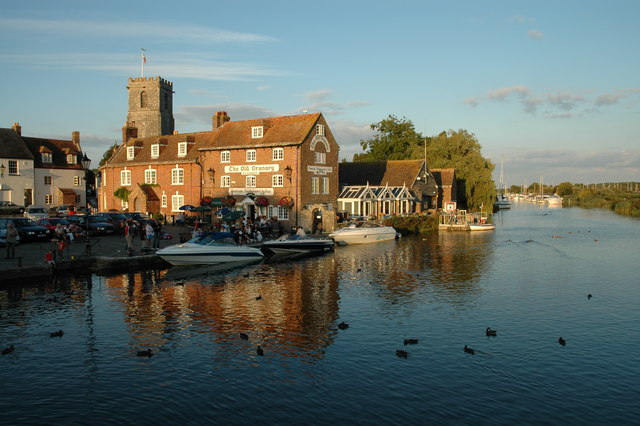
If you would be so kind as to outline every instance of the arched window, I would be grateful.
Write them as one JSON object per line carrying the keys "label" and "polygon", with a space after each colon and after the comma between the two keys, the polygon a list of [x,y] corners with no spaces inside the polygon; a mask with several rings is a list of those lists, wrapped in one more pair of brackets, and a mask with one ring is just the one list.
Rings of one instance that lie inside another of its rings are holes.
{"label": "arched window", "polygon": [[147,106],[147,95],[145,91],[142,91],[140,94],[140,107],[142,108],[146,108]]}

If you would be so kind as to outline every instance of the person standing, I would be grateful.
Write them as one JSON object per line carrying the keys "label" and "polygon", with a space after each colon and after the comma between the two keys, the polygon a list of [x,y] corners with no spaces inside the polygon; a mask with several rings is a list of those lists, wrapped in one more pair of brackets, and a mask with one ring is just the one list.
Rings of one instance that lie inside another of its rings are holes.
{"label": "person standing", "polygon": [[7,226],[7,229],[5,237],[6,241],[6,259],[15,259],[15,247],[17,243],[18,232],[13,223],[9,222]]}
{"label": "person standing", "polygon": [[153,222],[154,233],[153,240],[153,248],[154,248],[158,249],[160,244],[161,234],[162,229],[160,221],[154,219]]}
{"label": "person standing", "polygon": [[131,219],[130,219],[126,221],[126,222],[124,230],[124,234],[126,243],[126,251],[129,252],[134,249],[133,248],[133,234],[132,236],[133,230],[132,223]]}
{"label": "person standing", "polygon": [[154,230],[151,219],[146,223],[145,230],[146,237],[145,242],[145,247],[150,248],[150,247],[153,242],[154,234]]}

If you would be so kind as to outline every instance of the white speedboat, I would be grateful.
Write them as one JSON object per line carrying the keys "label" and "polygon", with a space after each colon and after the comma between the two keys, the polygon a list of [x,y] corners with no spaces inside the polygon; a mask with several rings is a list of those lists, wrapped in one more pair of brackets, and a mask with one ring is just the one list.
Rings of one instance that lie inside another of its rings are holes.
{"label": "white speedboat", "polygon": [[173,265],[201,265],[206,264],[210,265],[234,262],[252,262],[261,260],[263,255],[259,248],[249,246],[237,245],[234,240],[234,234],[225,232],[217,232],[215,233],[208,233],[190,240],[186,242],[170,246],[157,251],[156,254]]}
{"label": "white speedboat", "polygon": [[338,244],[355,244],[372,243],[389,240],[397,239],[398,233],[393,227],[381,225],[373,222],[366,221],[364,222],[353,222],[342,228],[336,230],[328,235]]}
{"label": "white speedboat", "polygon": [[471,223],[468,225],[470,231],[489,231],[497,229],[495,224],[487,223]]}
{"label": "white speedboat", "polygon": [[563,198],[558,195],[552,195],[547,198],[547,202],[549,207],[560,207],[562,206]]}
{"label": "white speedboat", "polygon": [[262,249],[269,254],[302,254],[321,253],[331,251],[335,245],[334,241],[328,238],[313,237],[311,236],[295,234],[287,234],[275,240],[263,242]]}

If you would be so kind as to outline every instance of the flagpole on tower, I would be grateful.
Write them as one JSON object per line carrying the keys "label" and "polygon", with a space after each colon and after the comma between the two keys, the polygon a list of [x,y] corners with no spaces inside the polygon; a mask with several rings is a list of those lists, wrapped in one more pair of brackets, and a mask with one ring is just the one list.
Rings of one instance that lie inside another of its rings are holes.
{"label": "flagpole on tower", "polygon": [[141,49],[141,77],[144,78],[144,66],[146,62],[146,58],[144,53],[146,49],[142,48]]}

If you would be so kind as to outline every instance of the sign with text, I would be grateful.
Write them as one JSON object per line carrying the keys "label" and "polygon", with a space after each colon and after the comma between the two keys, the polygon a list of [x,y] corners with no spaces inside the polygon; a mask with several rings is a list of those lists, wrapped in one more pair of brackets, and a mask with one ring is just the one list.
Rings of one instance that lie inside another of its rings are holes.
{"label": "sign with text", "polygon": [[308,166],[307,170],[310,172],[314,174],[321,175],[325,175],[332,172],[332,167],[312,166]]}
{"label": "sign with text", "polygon": [[445,202],[445,206],[444,210],[448,212],[452,212],[456,211],[457,203],[455,202]]}
{"label": "sign with text", "polygon": [[224,167],[224,173],[240,173],[243,175],[256,175],[262,173],[274,173],[279,171],[279,164],[269,164],[261,165],[256,164],[252,165],[229,165]]}
{"label": "sign with text", "polygon": [[258,195],[267,196],[273,196],[274,192],[274,188],[229,188],[229,195],[245,195],[252,194],[258,196]]}

